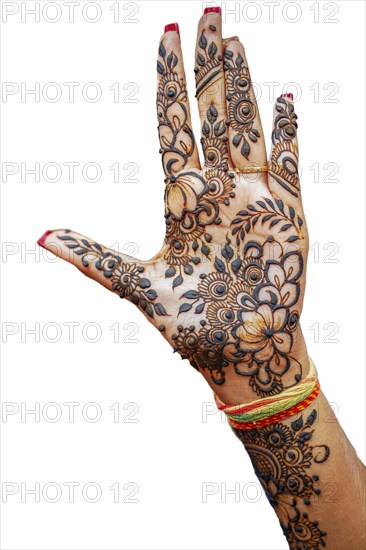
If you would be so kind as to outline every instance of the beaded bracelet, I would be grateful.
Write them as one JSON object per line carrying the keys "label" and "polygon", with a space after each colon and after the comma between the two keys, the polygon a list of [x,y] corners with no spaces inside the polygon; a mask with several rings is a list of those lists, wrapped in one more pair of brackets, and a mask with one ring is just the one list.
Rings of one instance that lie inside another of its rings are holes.
{"label": "beaded bracelet", "polygon": [[215,400],[219,409],[225,412],[232,427],[239,429],[246,430],[262,427],[284,419],[297,413],[306,408],[316,398],[320,391],[320,387],[315,366],[312,360],[309,357],[309,371],[307,375],[300,383],[293,387],[289,388],[278,395],[256,400],[248,404],[238,405],[230,405],[224,404],[215,394]]}

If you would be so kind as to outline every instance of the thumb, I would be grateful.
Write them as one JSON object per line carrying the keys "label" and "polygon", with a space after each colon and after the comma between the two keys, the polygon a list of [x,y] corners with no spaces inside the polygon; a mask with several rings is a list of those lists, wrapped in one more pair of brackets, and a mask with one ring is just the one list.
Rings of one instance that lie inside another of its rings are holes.
{"label": "thumb", "polygon": [[153,287],[153,282],[158,280],[155,261],[146,263],[117,252],[102,245],[78,233],[66,229],[59,229],[46,232],[38,241],[38,245],[46,249],[77,267],[83,274],[95,280],[109,290],[117,294],[122,298],[126,298],[139,306],[150,319],[154,319],[155,315],[161,316],[167,314],[163,305],[159,303],[157,291]]}

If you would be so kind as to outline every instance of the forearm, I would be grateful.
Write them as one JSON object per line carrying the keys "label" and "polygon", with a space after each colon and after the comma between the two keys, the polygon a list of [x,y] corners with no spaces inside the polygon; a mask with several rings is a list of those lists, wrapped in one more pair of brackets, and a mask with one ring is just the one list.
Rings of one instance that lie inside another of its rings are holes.
{"label": "forearm", "polygon": [[302,550],[318,549],[325,545],[334,550],[357,550],[365,547],[365,469],[331,409],[324,395],[321,392],[312,404],[301,413],[258,429],[244,430],[233,428],[234,433],[241,440],[251,459],[255,471],[280,522],[291,549]]}

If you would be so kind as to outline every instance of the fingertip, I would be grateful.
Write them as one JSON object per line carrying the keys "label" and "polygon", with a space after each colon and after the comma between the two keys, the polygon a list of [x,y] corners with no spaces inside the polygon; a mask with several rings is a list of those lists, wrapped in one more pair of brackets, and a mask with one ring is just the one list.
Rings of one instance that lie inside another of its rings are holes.
{"label": "fingertip", "polygon": [[45,248],[45,243],[48,236],[52,233],[53,233],[53,230],[48,230],[38,239],[37,243],[40,247]]}
{"label": "fingertip", "polygon": [[179,38],[180,38],[180,32],[178,23],[173,23],[165,25],[164,32],[164,34],[168,32],[172,32],[172,31],[177,33]]}
{"label": "fingertip", "polygon": [[214,8],[207,8],[204,12],[200,19],[198,23],[198,27],[204,27],[205,31],[209,31],[210,30],[214,32],[218,29],[220,29],[220,35],[221,33],[222,22],[221,11],[220,7],[216,9]]}
{"label": "fingertip", "polygon": [[180,32],[178,23],[171,23],[164,26],[164,32],[161,36],[159,42],[159,53],[158,51],[160,57],[164,58],[167,51],[173,49],[179,51],[181,47],[181,43]]}
{"label": "fingertip", "polygon": [[206,7],[204,11],[204,15],[208,14],[209,13],[215,13],[220,15],[221,17],[221,8],[217,6],[213,7]]}
{"label": "fingertip", "polygon": [[291,99],[289,100],[293,101],[293,94],[291,93],[286,93],[284,94],[283,94],[279,97],[286,99]]}

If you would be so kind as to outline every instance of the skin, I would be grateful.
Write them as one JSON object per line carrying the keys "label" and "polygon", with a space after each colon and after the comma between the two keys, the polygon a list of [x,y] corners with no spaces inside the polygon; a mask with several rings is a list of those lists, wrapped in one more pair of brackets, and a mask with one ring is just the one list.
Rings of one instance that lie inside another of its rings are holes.
{"label": "skin", "polygon": [[[243,45],[237,37],[222,40],[220,13],[208,13],[199,20],[195,59],[195,74],[203,156],[202,166],[193,133],[179,33],[168,31],[160,39],[157,62],[157,112],[160,149],[165,177],[166,237],[162,249],[149,261],[138,261],[119,254],[78,233],[63,229],[47,232],[38,243],[75,266],[82,272],[118,295],[135,303],[177,352],[197,369],[222,401],[231,404],[247,403],[264,396],[273,396],[300,383],[309,370],[308,355],[300,324],[305,289],[308,238],[297,169],[298,156],[297,119],[290,96],[279,97],[275,103],[270,155],[268,161],[261,122]],[[364,469],[335,418],[329,424],[325,419],[326,400],[322,393],[302,414],[257,430],[234,430],[251,457],[255,470],[279,518],[290,547],[304,550],[327,545],[331,548],[362,548],[362,496]],[[321,498],[320,478],[324,486],[337,480],[337,503]]]}

